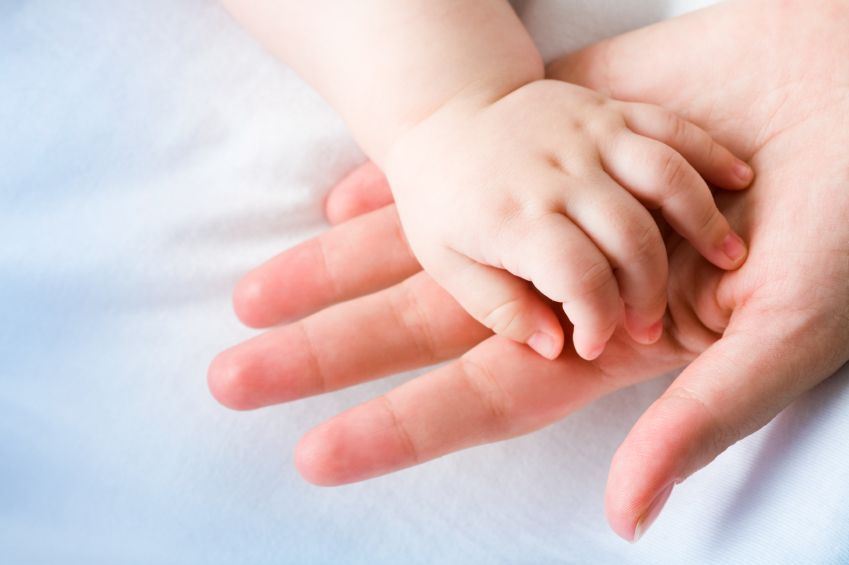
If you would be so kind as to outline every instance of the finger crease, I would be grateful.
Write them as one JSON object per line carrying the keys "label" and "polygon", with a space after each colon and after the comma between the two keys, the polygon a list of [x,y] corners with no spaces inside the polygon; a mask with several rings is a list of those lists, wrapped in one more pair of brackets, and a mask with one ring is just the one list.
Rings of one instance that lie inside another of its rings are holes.
{"label": "finger crease", "polygon": [[421,458],[419,452],[408,431],[404,426],[398,415],[397,411],[387,395],[382,395],[379,398],[388,414],[392,423],[393,428],[398,436],[400,442],[404,445],[409,456],[412,460],[413,464],[417,464],[421,462]]}
{"label": "finger crease", "polygon": [[400,300],[393,300],[391,309],[397,325],[409,333],[412,341],[425,361],[432,361],[436,359],[436,348],[434,336],[427,323],[427,318],[417,294],[409,288],[409,283],[401,286],[402,290]]}
{"label": "finger crease", "polygon": [[480,402],[495,425],[496,435],[503,435],[509,433],[510,427],[510,413],[508,396],[491,372],[482,365],[465,356],[460,359],[461,373],[466,384]]}
{"label": "finger crease", "polygon": [[[714,434],[711,434],[710,438],[712,450],[712,458],[717,456],[730,446],[733,442],[727,440],[734,437],[720,419],[699,396],[689,389],[683,386],[676,386],[668,391],[670,397],[677,398],[690,401],[701,407],[702,411],[707,415],[711,423],[709,428],[718,431]],[[689,470],[690,474],[699,469]]]}
{"label": "finger crease", "polygon": [[320,358],[314,341],[305,324],[301,322],[293,324],[299,329],[306,347],[305,347],[314,381],[316,388],[315,394],[322,394],[330,391],[328,378],[320,362]]}
{"label": "finger crease", "polygon": [[332,297],[337,298],[342,297],[341,291],[341,286],[337,277],[330,267],[330,263],[328,259],[328,253],[324,237],[316,238],[318,251],[323,267],[324,267],[325,279],[329,284]]}

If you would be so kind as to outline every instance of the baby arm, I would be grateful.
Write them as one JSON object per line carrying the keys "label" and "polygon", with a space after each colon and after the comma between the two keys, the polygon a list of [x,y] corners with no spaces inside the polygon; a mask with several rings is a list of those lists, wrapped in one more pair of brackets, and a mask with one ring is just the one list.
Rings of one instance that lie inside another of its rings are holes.
{"label": "baby arm", "polygon": [[311,83],[341,112],[364,150],[387,173],[410,246],[423,266],[471,315],[498,333],[527,344],[546,357],[557,357],[564,343],[563,329],[542,295],[561,304],[574,327],[572,338],[577,352],[588,360],[598,356],[621,321],[634,339],[646,344],[659,339],[666,302],[666,254],[661,235],[646,207],[655,208],[710,261],[724,270],[738,267],[745,258],[746,248],[718,211],[702,176],[725,188],[743,188],[751,182],[752,171],[695,126],[658,107],[614,101],[574,85],[543,80],[544,66],[530,38],[507,3],[488,0],[406,0],[320,1],[229,0],[229,8],[246,27]]}

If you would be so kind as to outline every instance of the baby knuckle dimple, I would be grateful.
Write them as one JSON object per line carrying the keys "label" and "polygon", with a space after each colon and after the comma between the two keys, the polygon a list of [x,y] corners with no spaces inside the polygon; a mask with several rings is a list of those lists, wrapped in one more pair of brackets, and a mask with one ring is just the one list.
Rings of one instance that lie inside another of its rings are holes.
{"label": "baby knuckle dimple", "polygon": [[595,91],[589,90],[586,93],[587,99],[587,103],[592,106],[602,108],[608,106],[610,99],[607,97]]}
{"label": "baby knuckle dimple", "polygon": [[527,229],[526,206],[521,200],[511,194],[488,202],[483,202],[479,205],[481,228],[481,233],[494,241],[508,244],[517,237],[522,237]]}
{"label": "baby knuckle dimple", "polygon": [[[627,131],[624,117],[619,112],[609,111],[600,111],[589,127],[598,139],[605,141],[607,144],[612,145],[621,140],[621,135]],[[605,107],[604,110],[609,110]]]}

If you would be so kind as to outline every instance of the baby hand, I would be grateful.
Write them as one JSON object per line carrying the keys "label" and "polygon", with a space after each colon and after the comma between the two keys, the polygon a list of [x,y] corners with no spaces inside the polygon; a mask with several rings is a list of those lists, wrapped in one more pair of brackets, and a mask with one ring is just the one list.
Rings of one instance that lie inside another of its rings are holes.
{"label": "baby hand", "polygon": [[458,98],[406,132],[390,149],[383,163],[410,246],[425,270],[474,317],[497,333],[526,344],[545,357],[556,358],[562,350],[565,336],[557,317],[542,296],[561,304],[574,328],[572,338],[576,352],[587,361],[598,357],[621,321],[634,340],[648,345],[660,339],[667,294],[667,254],[661,233],[649,210],[655,209],[710,262],[721,269],[737,269],[748,251],[716,206],[710,189],[699,173],[715,185],[731,189],[745,189],[753,179],[752,170],[696,126],[659,107],[611,100],[591,90],[558,81],[541,80],[528,84],[489,104]]}

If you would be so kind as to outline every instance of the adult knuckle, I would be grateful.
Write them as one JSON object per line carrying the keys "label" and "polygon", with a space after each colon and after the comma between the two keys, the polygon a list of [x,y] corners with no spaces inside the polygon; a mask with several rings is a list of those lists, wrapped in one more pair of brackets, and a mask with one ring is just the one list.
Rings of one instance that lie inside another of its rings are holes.
{"label": "adult knuckle", "polygon": [[397,326],[407,332],[410,340],[425,360],[431,361],[437,358],[435,338],[427,322],[426,312],[418,294],[405,284],[398,292],[393,294],[390,301],[390,308]]}
{"label": "adult knuckle", "polygon": [[384,394],[377,399],[381,403],[389,417],[397,437],[407,452],[409,457],[414,464],[422,462],[421,450],[413,436],[405,425],[403,419],[388,395]]}
{"label": "adult knuckle", "polygon": [[707,401],[699,394],[687,387],[679,385],[670,390],[665,398],[669,400],[674,399],[689,403],[704,415],[707,423],[704,429],[708,432],[704,438],[704,445],[712,458],[716,457],[732,444],[740,435],[738,431],[732,428],[711,409]]}
{"label": "adult knuckle", "polygon": [[496,436],[501,436],[509,433],[512,425],[513,416],[512,402],[491,371],[481,363],[472,359],[468,356],[463,356],[460,362],[460,372],[464,381],[480,406],[484,424],[484,429]]}

